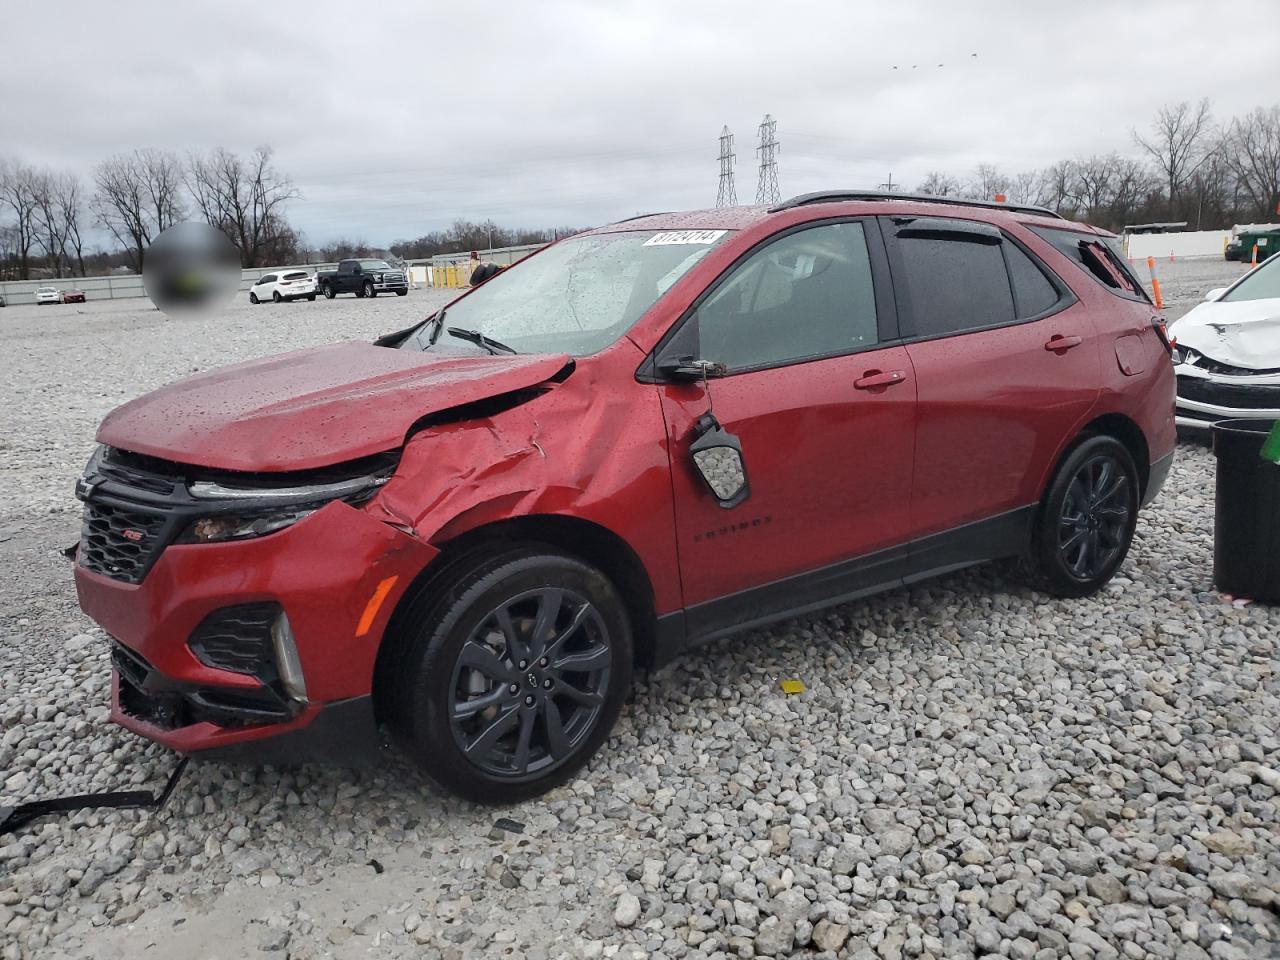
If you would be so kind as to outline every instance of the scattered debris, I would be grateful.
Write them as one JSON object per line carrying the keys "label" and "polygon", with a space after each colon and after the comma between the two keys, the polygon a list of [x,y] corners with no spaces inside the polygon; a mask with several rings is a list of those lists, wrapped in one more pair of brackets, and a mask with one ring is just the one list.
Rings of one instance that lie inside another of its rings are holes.
{"label": "scattered debris", "polygon": [[86,794],[32,801],[12,807],[0,806],[0,835],[13,832],[35,819],[51,814],[94,808],[148,808],[158,811],[163,808],[176,786],[190,758],[184,757],[178,763],[161,793],[157,795],[145,790],[113,791],[91,794]]}
{"label": "scattered debris", "polygon": [[783,693],[790,695],[796,695],[804,693],[806,689],[804,682],[798,679],[785,679],[780,682],[780,687]]}
{"label": "scattered debris", "polygon": [[494,832],[502,832],[516,834],[522,834],[525,828],[524,824],[505,817],[501,817],[496,820],[493,826]]}
{"label": "scattered debris", "polygon": [[380,875],[383,874],[385,869],[382,863],[376,859],[372,858],[367,862],[367,866],[372,867],[376,874]]}

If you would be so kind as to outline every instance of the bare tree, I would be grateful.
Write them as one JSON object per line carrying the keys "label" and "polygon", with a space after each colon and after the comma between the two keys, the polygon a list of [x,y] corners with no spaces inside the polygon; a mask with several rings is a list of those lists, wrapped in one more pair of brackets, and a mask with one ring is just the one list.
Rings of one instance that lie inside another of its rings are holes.
{"label": "bare tree", "polygon": [[244,267],[261,266],[278,257],[284,248],[296,248],[297,235],[289,226],[284,215],[285,204],[299,196],[291,180],[273,167],[271,148],[262,145],[246,159],[220,147],[203,157],[192,155],[187,163],[186,180],[198,210],[207,222],[221,229],[239,249]]}
{"label": "bare tree", "polygon": [[1161,171],[1167,187],[1167,195],[1172,213],[1184,184],[1208,155],[1214,136],[1210,101],[1206,98],[1195,104],[1185,101],[1161,107],[1153,121],[1151,134],[1145,138],[1135,130],[1131,132],[1135,143],[1148,153]]}
{"label": "bare tree", "polygon": [[933,196],[942,197],[957,195],[961,192],[962,186],[959,180],[951,175],[936,171],[928,172],[923,182],[916,188],[916,192]]}
{"label": "bare tree", "polygon": [[81,221],[83,213],[83,203],[80,178],[74,174],[69,173],[56,178],[54,185],[54,198],[64,229],[64,258],[69,259],[74,254],[77,275],[85,277],[84,242]]}
{"label": "bare tree", "polygon": [[1264,222],[1280,211],[1280,104],[1266,108],[1258,107],[1244,117],[1233,120],[1224,141],[1223,161],[1234,176],[1238,188],[1248,199],[1251,208],[1249,216]]}
{"label": "bare tree", "polygon": [[973,178],[968,183],[964,189],[965,195],[973,199],[991,200],[998,194],[1007,194],[1011,188],[1011,179],[993,164],[978,164]]}
{"label": "bare tree", "polygon": [[1073,192],[1083,206],[1087,219],[1093,221],[1099,219],[1099,215],[1109,208],[1114,195],[1114,168],[1119,159],[1116,154],[1105,156],[1094,155],[1086,159],[1077,161],[1074,165],[1075,181]]}
{"label": "bare tree", "polygon": [[1013,203],[1042,206],[1047,203],[1046,196],[1046,181],[1043,173],[1039,171],[1025,171],[1014,176],[1009,189],[1009,198]]}
{"label": "bare tree", "polygon": [[32,169],[17,161],[0,160],[0,204],[11,210],[14,216],[13,250],[17,260],[19,279],[30,279],[30,256],[32,247],[37,243],[38,221],[38,208],[36,198],[36,185],[37,175]]}
{"label": "bare tree", "polygon": [[179,162],[173,154],[152,149],[112,157],[97,166],[94,177],[96,191],[92,204],[99,223],[111,232],[118,242],[130,250],[134,268],[140,271],[143,266],[146,248],[158,234],[181,219],[184,213],[180,192],[182,184]]}
{"label": "bare tree", "polygon": [[1065,160],[1052,165],[1042,172],[1044,202],[1057,213],[1066,216],[1073,215],[1078,205],[1075,189],[1077,184],[1075,161]]}

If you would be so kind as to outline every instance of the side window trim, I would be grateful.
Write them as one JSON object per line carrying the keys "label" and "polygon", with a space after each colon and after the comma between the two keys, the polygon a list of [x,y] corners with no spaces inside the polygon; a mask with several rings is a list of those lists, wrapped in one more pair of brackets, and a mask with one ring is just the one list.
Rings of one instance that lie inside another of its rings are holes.
{"label": "side window trim", "polygon": [[867,352],[896,344],[900,341],[897,307],[885,239],[879,217],[872,215],[831,217],[803,222],[768,235],[742,252],[713,279],[670,327],[637,371],[636,380],[647,383],[668,382],[658,371],[658,364],[672,346],[689,335],[686,330],[695,324],[699,308],[719,290],[747,260],[766,247],[790,235],[807,230],[840,223],[858,222],[862,225],[868,249],[876,311],[878,342],[838,353],[828,353],[739,368],[729,372],[728,376],[750,373]]}
{"label": "side window trim", "polygon": [[[882,217],[882,231],[888,252],[889,271],[892,275],[902,343],[916,343],[959,336],[1039,321],[1062,311],[1075,304],[1079,300],[1065,282],[1022,242],[1004,230],[1000,230],[1002,257],[1015,308],[1015,319],[956,331],[925,336],[917,335],[913,306],[905,279],[905,266],[897,239],[894,217]],[[1044,275],[1059,293],[1059,298],[1052,306],[1036,314],[1026,317],[1016,316],[1020,311],[1004,244],[1014,243]],[[956,241],[965,242],[963,237],[955,237]]]}

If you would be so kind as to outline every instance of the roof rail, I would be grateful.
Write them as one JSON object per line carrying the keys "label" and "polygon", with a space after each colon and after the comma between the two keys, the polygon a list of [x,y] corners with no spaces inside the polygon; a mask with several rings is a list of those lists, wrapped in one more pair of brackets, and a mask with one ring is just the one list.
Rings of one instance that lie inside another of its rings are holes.
{"label": "roof rail", "polygon": [[771,213],[811,204],[852,200],[869,201],[893,200],[998,209],[1064,219],[1060,214],[1043,207],[992,201],[963,199],[954,197],[940,197],[923,194],[857,190],[831,190],[798,195],[770,208]]}
{"label": "roof rail", "polygon": [[669,212],[660,212],[640,213],[629,217],[614,221],[607,225],[612,225],[629,222],[650,217],[667,215]]}

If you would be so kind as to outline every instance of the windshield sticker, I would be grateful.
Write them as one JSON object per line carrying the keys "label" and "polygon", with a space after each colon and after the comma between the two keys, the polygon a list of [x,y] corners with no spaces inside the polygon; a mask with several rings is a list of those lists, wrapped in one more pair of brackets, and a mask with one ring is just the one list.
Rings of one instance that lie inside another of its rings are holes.
{"label": "windshield sticker", "polygon": [[658,233],[644,242],[643,246],[700,244],[705,245],[712,244],[726,234],[727,230],[687,230]]}

